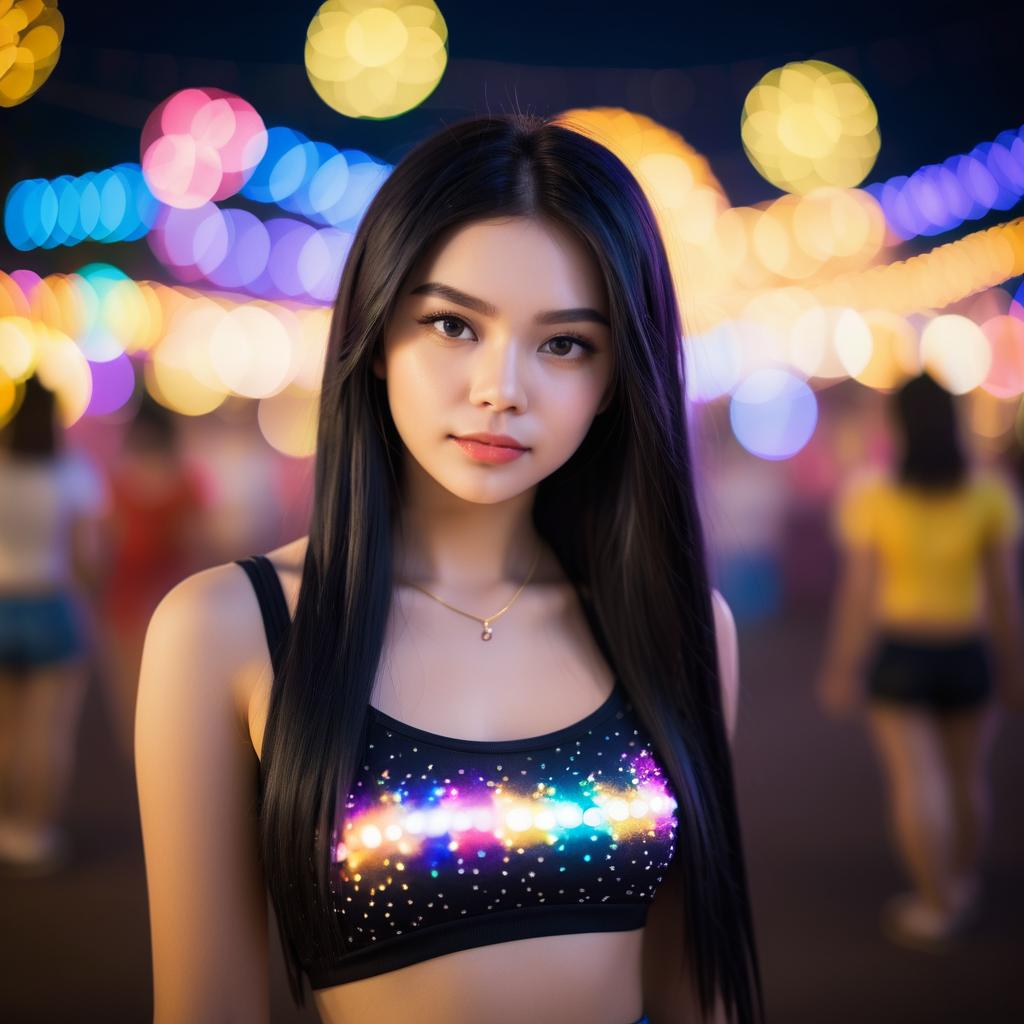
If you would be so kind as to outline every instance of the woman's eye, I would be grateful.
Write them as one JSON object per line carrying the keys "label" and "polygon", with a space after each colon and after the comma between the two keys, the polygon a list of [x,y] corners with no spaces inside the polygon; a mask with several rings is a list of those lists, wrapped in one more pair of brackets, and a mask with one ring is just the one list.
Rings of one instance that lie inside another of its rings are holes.
{"label": "woman's eye", "polygon": [[[422,321],[432,326],[440,325],[440,333],[452,340],[457,340],[458,335],[468,326],[460,318],[449,315],[440,315],[426,318]],[[449,328],[453,329],[454,333],[448,333]]]}
{"label": "woman's eye", "polygon": [[570,336],[565,335],[550,339],[546,344],[551,345],[558,345],[560,342],[563,347],[554,354],[568,356],[572,351],[574,346],[579,347],[584,354],[574,358],[583,358],[586,353],[586,349],[583,343],[579,340]]}
{"label": "woman's eye", "polygon": [[[547,340],[543,345],[555,347],[551,350],[561,361],[568,362],[583,360],[594,351],[594,346],[584,339],[569,335],[561,335]],[[468,324],[460,317],[450,314],[434,314],[420,318],[419,322],[433,328],[443,337],[449,340],[460,340],[460,336],[464,330],[470,329]],[[580,349],[580,355],[571,355],[574,346]]]}

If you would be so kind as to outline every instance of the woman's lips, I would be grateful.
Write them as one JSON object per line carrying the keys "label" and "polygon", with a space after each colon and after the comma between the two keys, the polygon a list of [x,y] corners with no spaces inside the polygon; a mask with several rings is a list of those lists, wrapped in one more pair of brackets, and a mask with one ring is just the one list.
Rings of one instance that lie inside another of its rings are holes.
{"label": "woman's lips", "polygon": [[487,444],[479,441],[464,439],[452,436],[452,440],[470,457],[477,461],[494,464],[500,464],[509,462],[525,454],[526,449],[505,447]]}

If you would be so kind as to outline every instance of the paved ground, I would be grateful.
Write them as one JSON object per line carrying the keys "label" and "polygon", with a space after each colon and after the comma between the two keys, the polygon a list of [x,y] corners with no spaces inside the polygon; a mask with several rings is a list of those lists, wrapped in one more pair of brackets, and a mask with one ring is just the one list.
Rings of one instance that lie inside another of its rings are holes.
{"label": "paved ground", "polygon": [[[888,846],[878,772],[868,737],[856,720],[838,723],[822,719],[810,700],[809,687],[820,646],[823,625],[816,613],[804,612],[772,624],[741,625],[743,701],[735,757],[770,1019],[775,1024],[1008,1024],[1024,1020],[1024,987],[1020,983],[1024,952],[1024,843],[1019,784],[1024,777],[1024,719],[1006,719],[993,758],[996,819],[990,858],[991,895],[978,925],[959,951],[941,958],[894,949],[879,937],[876,925],[877,905],[902,883]],[[151,1019],[150,958],[143,866],[132,780],[114,752],[95,686],[87,703],[80,740],[80,767],[71,801],[70,824],[81,855],[73,870],[53,880],[0,882],[0,1020],[7,1022],[144,1022]],[[274,1022],[312,1021],[316,1016],[291,1009],[278,955],[273,956]]]}
{"label": "paved ground", "polygon": [[1019,984],[1024,955],[1024,828],[1020,782],[1024,775],[1024,719],[1005,717],[992,759],[995,819],[990,855],[990,893],[976,926],[957,951],[941,958],[894,947],[880,937],[876,922],[880,902],[906,885],[889,846],[879,770],[868,734],[859,719],[831,722],[817,712],[808,694],[823,628],[808,614],[785,623],[742,628],[742,679],[746,689],[737,739],[737,776],[770,1019],[781,1024],[1010,1024],[1024,1020],[1024,988]]}

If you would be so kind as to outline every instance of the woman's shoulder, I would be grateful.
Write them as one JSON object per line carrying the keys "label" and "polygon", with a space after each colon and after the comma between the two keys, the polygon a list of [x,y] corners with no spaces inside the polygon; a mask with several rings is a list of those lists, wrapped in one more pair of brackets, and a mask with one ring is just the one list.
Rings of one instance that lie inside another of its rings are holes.
{"label": "woman's shoulder", "polygon": [[1019,484],[1006,472],[999,467],[990,465],[983,468],[976,474],[975,489],[979,506],[986,525],[986,534],[993,539],[1015,541],[1024,530],[1024,502]]}
{"label": "woman's shoulder", "polygon": [[982,493],[1002,497],[1007,495],[1012,496],[1018,492],[1018,486],[1008,472],[996,465],[987,464],[978,467],[971,473],[971,480],[975,488]]}
{"label": "woman's shoulder", "polygon": [[[163,601],[196,623],[208,623],[213,630],[241,624],[241,619],[252,618],[251,612],[258,609],[254,590],[248,576],[234,559],[196,571],[180,581],[166,594]],[[277,573],[288,600],[290,611],[294,610],[293,589],[297,592],[308,538],[303,537],[262,553],[271,562]]]}
{"label": "woman's shoulder", "polygon": [[[201,720],[210,736],[247,736],[247,741],[257,753],[261,750],[263,725],[273,673],[259,600],[248,576],[233,559],[190,574],[166,592],[153,613],[147,626],[139,682],[140,706],[150,709],[150,719],[190,723],[189,729]],[[285,591],[296,593],[305,547],[304,538],[265,553],[279,573]]]}
{"label": "woman's shoulder", "polygon": [[[196,571],[180,581],[165,594],[151,617],[147,632],[147,643],[158,649],[177,652],[176,659],[186,672],[186,666],[201,672],[207,680],[220,680],[235,689],[236,705],[247,714],[250,684],[241,682],[268,675],[269,665],[263,619],[257,596],[247,573],[232,560]],[[265,553],[277,570],[289,604],[289,611],[293,613],[305,548],[305,537]]]}

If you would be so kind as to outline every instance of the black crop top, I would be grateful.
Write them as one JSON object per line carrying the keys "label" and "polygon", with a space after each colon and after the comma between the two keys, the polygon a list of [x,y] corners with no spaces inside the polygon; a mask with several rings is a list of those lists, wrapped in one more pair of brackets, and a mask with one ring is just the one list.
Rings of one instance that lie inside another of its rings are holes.
{"label": "black crop top", "polygon": [[[314,991],[375,975],[458,950],[535,936],[639,929],[674,853],[678,823],[675,794],[618,678],[611,694],[597,709],[575,724],[551,733],[510,741],[476,741],[437,735],[396,720],[371,705],[362,754],[335,838],[331,876],[335,909],[345,917],[348,951],[335,961],[304,964]],[[248,573],[258,594],[272,654],[289,623],[287,608],[275,569],[263,555],[237,561]]]}

